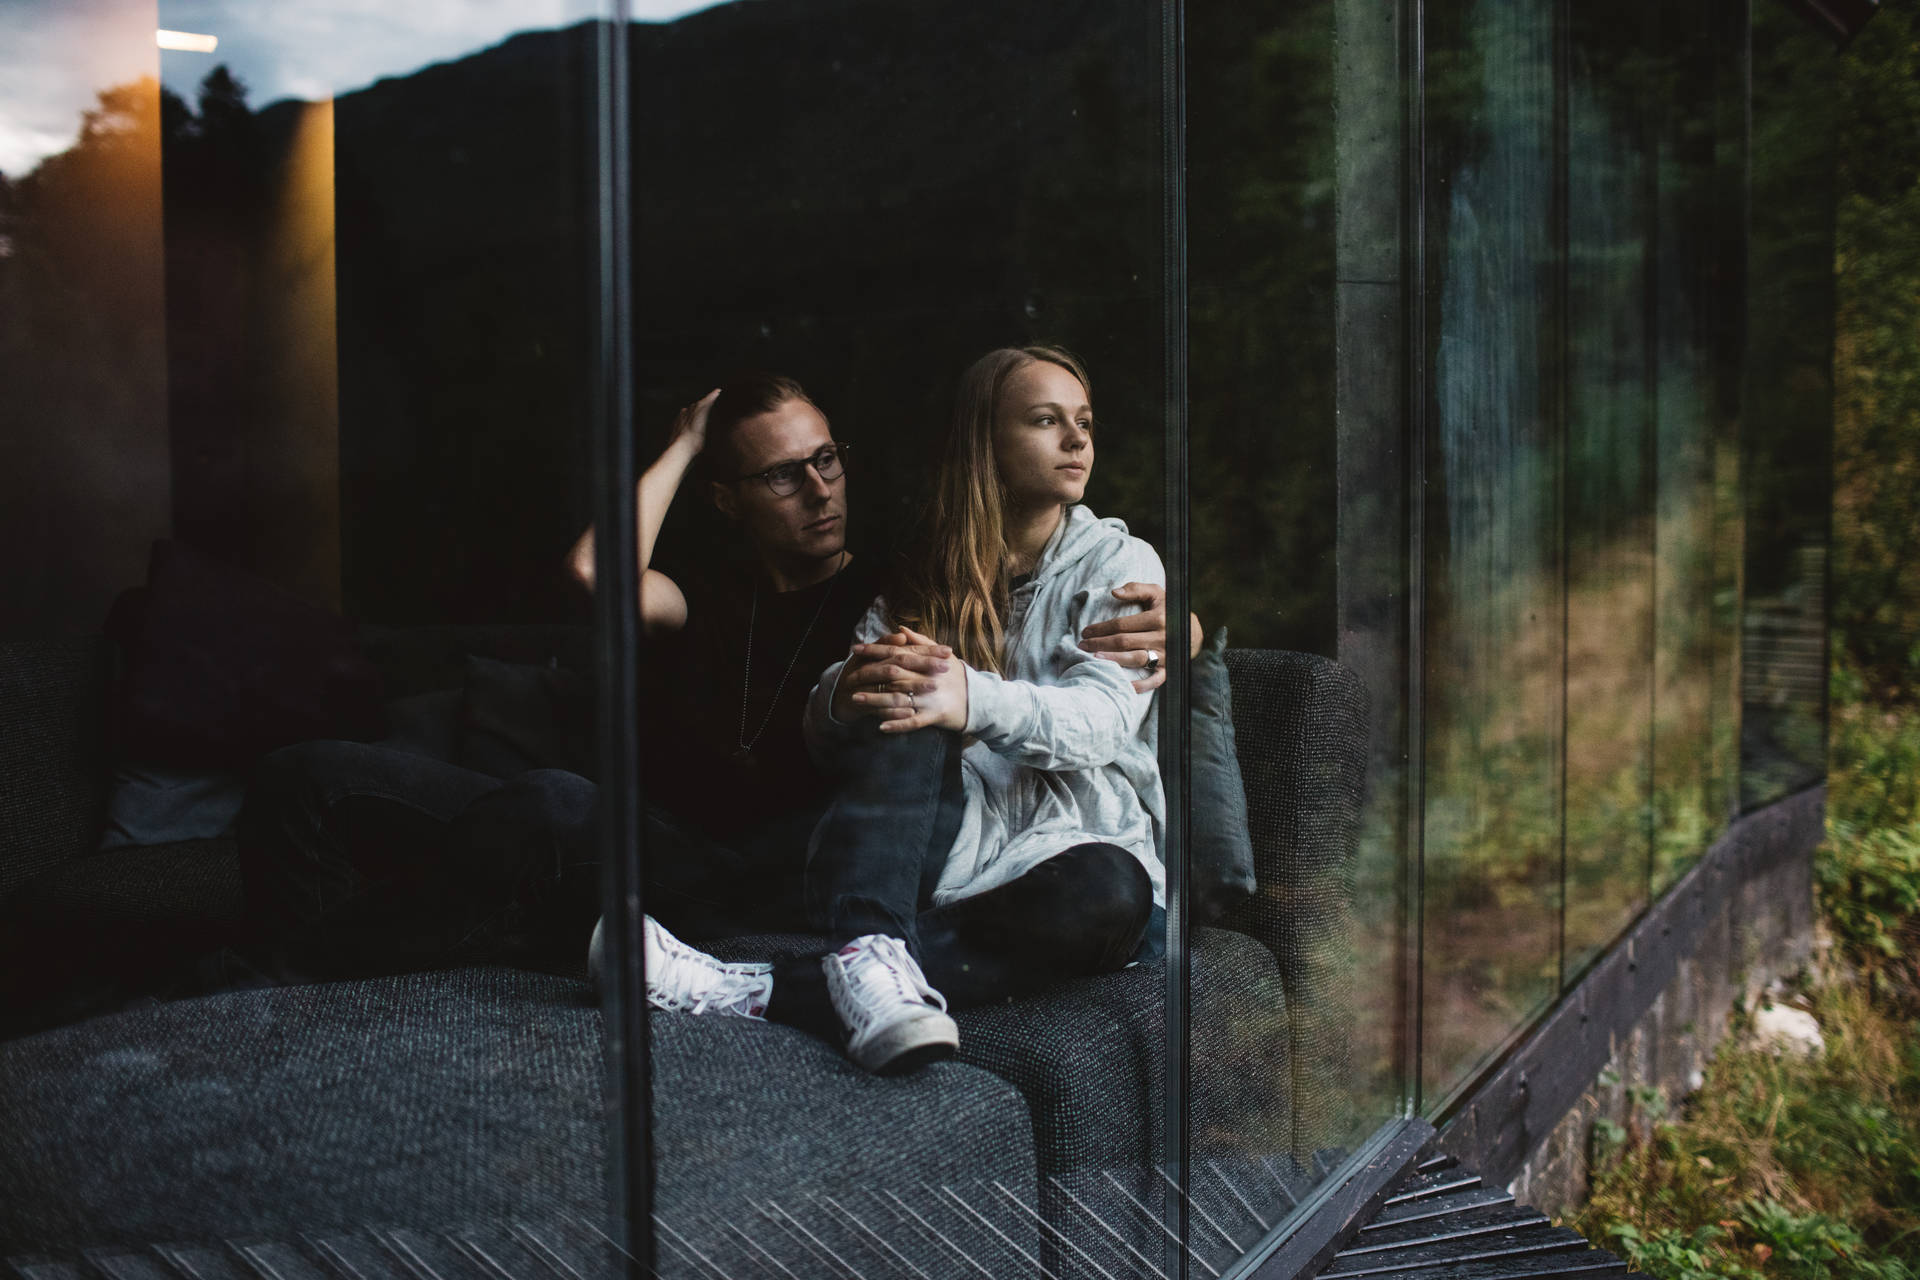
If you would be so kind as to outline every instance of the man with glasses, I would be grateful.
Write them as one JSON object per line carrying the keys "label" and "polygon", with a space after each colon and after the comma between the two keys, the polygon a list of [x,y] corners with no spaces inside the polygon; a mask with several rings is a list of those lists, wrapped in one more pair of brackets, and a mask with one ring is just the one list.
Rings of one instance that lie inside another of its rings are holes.
{"label": "man with glasses", "polygon": [[[845,779],[829,780],[814,768],[800,731],[807,697],[820,671],[845,657],[854,628],[876,595],[884,594],[884,557],[848,550],[847,445],[834,440],[827,419],[797,381],[771,374],[747,374],[680,410],[668,445],[637,482],[637,555],[644,648],[640,729],[649,830],[647,866],[650,912],[689,937],[806,928],[808,849],[822,847],[815,828],[837,792],[842,813],[862,813],[864,821],[888,821],[895,811],[845,796]],[[751,559],[746,567],[678,581],[654,567],[655,543],[669,507],[698,459],[704,463],[710,499],[742,535]],[[1093,629],[1084,643],[1125,666],[1142,668],[1142,690],[1164,681],[1163,671],[1146,671],[1150,652],[1164,649],[1164,591],[1156,585],[1129,584],[1126,597],[1145,605],[1143,612]],[[589,590],[594,583],[592,530],[573,548],[571,571]],[[935,831],[901,834],[903,844],[940,839]],[[937,655],[901,653],[905,665],[937,661]],[[868,778],[878,796],[893,788],[885,778]]]}

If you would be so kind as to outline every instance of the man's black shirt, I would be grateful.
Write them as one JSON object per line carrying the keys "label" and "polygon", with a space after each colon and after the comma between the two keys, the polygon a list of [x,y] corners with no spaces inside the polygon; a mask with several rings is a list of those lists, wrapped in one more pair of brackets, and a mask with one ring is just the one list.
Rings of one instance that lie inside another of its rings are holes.
{"label": "man's black shirt", "polygon": [[[671,574],[687,599],[688,619],[683,630],[651,638],[643,649],[640,719],[646,801],[720,841],[801,810],[818,810],[828,798],[828,784],[808,759],[801,727],[808,695],[824,668],[845,657],[857,623],[882,588],[878,559],[855,554],[834,578],[793,592],[776,592],[759,566],[729,565],[709,574]],[[751,624],[750,682],[747,659]]]}

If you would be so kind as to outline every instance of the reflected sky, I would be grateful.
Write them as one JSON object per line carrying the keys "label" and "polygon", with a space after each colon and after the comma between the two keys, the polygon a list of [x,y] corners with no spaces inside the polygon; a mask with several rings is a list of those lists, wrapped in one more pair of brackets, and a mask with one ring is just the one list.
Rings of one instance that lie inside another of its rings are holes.
{"label": "reflected sky", "polygon": [[[611,10],[611,0],[312,0],[296,4],[238,0],[0,0],[0,21],[8,35],[0,45],[0,173],[20,177],[47,155],[65,149],[77,137],[81,115],[102,88],[152,75],[190,100],[204,74],[223,61],[249,86],[249,100],[258,108],[281,98],[321,99],[488,47],[519,31],[566,26]],[[152,33],[155,26],[218,36],[217,53],[159,52]],[[637,21],[666,21],[712,6],[711,0],[632,0],[628,8]]]}

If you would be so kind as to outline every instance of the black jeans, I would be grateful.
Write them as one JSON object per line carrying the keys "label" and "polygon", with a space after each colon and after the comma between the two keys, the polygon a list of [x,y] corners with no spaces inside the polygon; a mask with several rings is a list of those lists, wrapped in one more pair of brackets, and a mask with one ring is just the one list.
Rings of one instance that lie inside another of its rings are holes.
{"label": "black jeans", "polygon": [[[1058,980],[1118,970],[1135,957],[1153,912],[1151,882],[1143,866],[1126,850],[1107,843],[1086,843],[1064,850],[1015,880],[972,898],[932,908],[931,896],[963,815],[960,736],[935,729],[900,735],[880,734],[875,720],[863,720],[842,763],[834,804],[816,832],[806,872],[810,913],[837,947],[863,934],[880,933],[900,937],[951,1008],[965,1008],[1024,995]],[[834,1040],[842,1035],[819,963],[824,950],[776,963],[768,1016]]]}
{"label": "black jeans", "polygon": [[[362,976],[485,958],[578,960],[601,907],[596,785],[565,770],[536,770],[505,781],[439,760],[374,744],[314,740],[266,756],[250,783],[239,830],[243,879],[256,934],[249,962],[281,980]],[[657,806],[644,812],[647,910],[680,936],[694,940],[747,933],[804,932],[845,920],[849,937],[878,930],[912,937],[917,903],[930,892],[961,819],[959,756],[929,737],[913,741],[867,731],[857,737],[853,767],[836,792],[823,787],[820,808],[795,810],[718,840]]]}
{"label": "black jeans", "polygon": [[[595,784],[563,770],[540,770],[501,780],[430,758],[370,744],[320,740],[275,751],[257,768],[239,824],[243,880],[257,935],[249,960],[281,980],[350,978],[485,958],[579,960],[600,904]],[[1149,879],[1132,856],[1110,845],[1078,845],[989,894],[930,910],[931,894],[961,821],[963,792],[958,735],[934,730],[887,736],[869,719],[857,728],[825,813],[796,812],[723,843],[656,808],[646,811],[646,900],[649,913],[689,940],[756,932],[825,931],[834,947],[869,932],[900,936],[950,1002],[963,1006],[1016,995],[1058,978],[1117,969],[1134,956],[1152,907]],[[771,1015],[837,1035],[817,958],[824,950],[805,960],[781,962]]]}
{"label": "black jeans", "polygon": [[[562,770],[536,770],[505,781],[438,760],[373,744],[317,740],[279,750],[263,760],[250,783],[239,829],[243,881],[255,936],[247,959],[282,981],[364,976],[487,958],[579,963],[601,904],[596,785]],[[645,814],[648,908],[673,930],[691,938],[807,929],[809,922],[802,896],[807,839],[819,822],[819,811],[788,814],[723,843],[709,838],[661,809]]]}

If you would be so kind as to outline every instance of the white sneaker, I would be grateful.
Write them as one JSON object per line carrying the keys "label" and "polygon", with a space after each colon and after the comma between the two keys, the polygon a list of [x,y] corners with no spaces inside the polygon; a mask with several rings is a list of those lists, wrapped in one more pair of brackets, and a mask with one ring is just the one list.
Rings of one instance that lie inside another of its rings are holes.
{"label": "white sneaker", "polygon": [[874,933],[857,939],[821,959],[833,1006],[850,1033],[847,1053],[858,1065],[875,1072],[903,1072],[951,1055],[958,1046],[958,1026],[946,1012],[945,998],[928,984],[920,968],[899,939]]}
{"label": "white sneaker", "polygon": [[[648,1003],[656,1008],[672,1011],[762,1019],[772,990],[771,964],[764,963],[727,963],[684,943],[649,916],[644,918],[644,958]],[[597,925],[589,949],[589,968],[598,983],[602,958],[603,926]]]}

